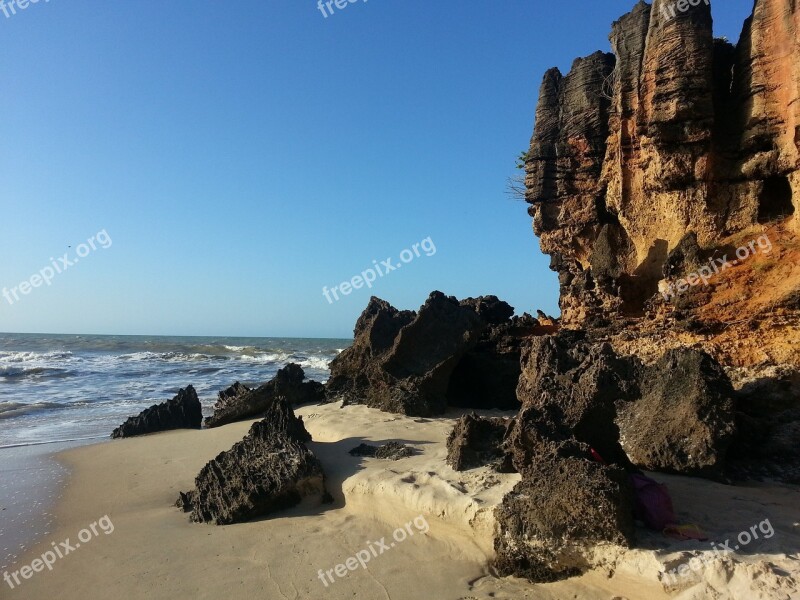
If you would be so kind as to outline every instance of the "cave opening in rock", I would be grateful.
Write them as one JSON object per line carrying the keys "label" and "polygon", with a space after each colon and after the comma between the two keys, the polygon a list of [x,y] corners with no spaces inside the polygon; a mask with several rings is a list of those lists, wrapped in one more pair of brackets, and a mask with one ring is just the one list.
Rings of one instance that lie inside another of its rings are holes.
{"label": "cave opening in rock", "polygon": [[794,214],[794,206],[792,200],[792,191],[790,183],[786,176],[774,176],[765,180],[763,186],[759,199],[758,220],[761,224],[783,219]]}

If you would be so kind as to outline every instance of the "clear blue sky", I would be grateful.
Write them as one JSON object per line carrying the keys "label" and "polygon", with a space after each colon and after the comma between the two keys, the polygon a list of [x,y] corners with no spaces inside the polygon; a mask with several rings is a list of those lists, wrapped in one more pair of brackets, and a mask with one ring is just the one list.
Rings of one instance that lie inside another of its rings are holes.
{"label": "clear blue sky", "polygon": [[[494,293],[521,311],[557,313],[557,279],[538,247],[524,203],[512,201],[503,193],[517,155],[528,146],[541,76],[552,65],[567,71],[573,59],[608,47],[609,24],[633,6],[633,0],[529,1],[361,0],[324,19],[314,0],[250,0],[233,2],[41,0],[7,19],[0,12],[0,254],[0,288],[18,284],[102,229],[114,241],[11,305],[0,296],[0,331],[37,332],[329,337],[348,336],[372,292],[401,308],[417,308],[434,288],[459,297]],[[331,305],[321,291],[349,278],[429,236],[436,242],[436,255],[422,257]],[[723,0],[715,7],[716,33],[736,41],[752,1]]]}

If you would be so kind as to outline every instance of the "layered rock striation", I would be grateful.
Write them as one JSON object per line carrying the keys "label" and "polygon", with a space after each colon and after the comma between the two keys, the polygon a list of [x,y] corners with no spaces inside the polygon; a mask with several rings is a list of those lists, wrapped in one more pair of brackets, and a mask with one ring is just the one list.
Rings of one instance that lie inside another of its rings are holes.
{"label": "layered rock striation", "polygon": [[[655,0],[652,6],[641,2],[612,26],[610,38],[613,54],[598,53],[575,61],[568,75],[551,68],[541,83],[535,128],[526,161],[526,196],[543,251],[551,256],[551,268],[559,274],[562,326],[597,328],[619,321],[619,317],[667,319],[675,306],[653,311],[653,304],[663,304],[658,286],[687,273],[664,273],[669,255],[690,234],[707,253],[722,256],[729,242],[747,241],[769,230],[783,249],[795,248],[800,230],[797,212],[800,202],[800,6],[792,0],[757,0],[736,47],[713,36],[710,8],[703,2],[671,15],[672,1]],[[770,299],[769,307],[712,293],[698,299],[690,316],[713,321],[699,307],[738,304],[739,312],[764,313],[774,321],[797,316],[800,279],[788,264],[781,267],[792,280]],[[759,358],[755,352],[734,358],[740,364],[754,363]],[[719,284],[728,282],[733,270],[715,275]],[[776,351],[776,355],[800,362],[796,354]]]}

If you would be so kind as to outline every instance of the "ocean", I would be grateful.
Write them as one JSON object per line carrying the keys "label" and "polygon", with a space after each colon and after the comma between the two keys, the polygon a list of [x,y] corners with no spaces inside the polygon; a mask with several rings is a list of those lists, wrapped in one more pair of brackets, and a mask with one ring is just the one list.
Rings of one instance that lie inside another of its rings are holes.
{"label": "ocean", "polygon": [[293,361],[302,366],[308,379],[324,382],[328,379],[330,361],[353,341],[346,339],[255,338],[16,334],[14,334],[0,334],[0,571],[13,563],[26,546],[49,533],[50,514],[68,472],[49,456],[54,452],[84,444],[107,441],[113,428],[150,406],[172,398],[181,387],[194,386],[202,402],[204,415],[210,415],[218,392],[237,381],[252,387],[270,380],[280,368]]}

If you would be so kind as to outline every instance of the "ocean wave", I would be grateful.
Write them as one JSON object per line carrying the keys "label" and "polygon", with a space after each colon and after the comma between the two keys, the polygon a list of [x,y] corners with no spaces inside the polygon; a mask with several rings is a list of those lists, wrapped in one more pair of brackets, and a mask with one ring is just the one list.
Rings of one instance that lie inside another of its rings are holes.
{"label": "ocean wave", "polygon": [[65,408],[65,405],[51,402],[40,402],[29,404],[14,402],[8,402],[0,401],[0,420],[4,419],[8,419],[37,412],[52,409],[60,409]]}
{"label": "ocean wave", "polygon": [[37,366],[8,366],[0,365],[0,378],[13,381],[27,378],[36,379],[64,378],[72,376],[73,372],[65,369]]}
{"label": "ocean wave", "polygon": [[174,362],[208,361],[213,360],[228,360],[227,356],[216,356],[199,353],[166,352],[158,353],[148,351],[120,355],[116,357],[117,360],[138,362],[149,361]]}
{"label": "ocean wave", "polygon": [[305,369],[328,370],[330,361],[328,359],[319,357],[310,357],[300,360],[298,364]]}
{"label": "ocean wave", "polygon": [[69,360],[73,358],[72,352],[66,351],[41,352],[25,351],[0,351],[0,363],[13,363],[32,362],[36,361],[43,362],[50,362],[62,360]]}

